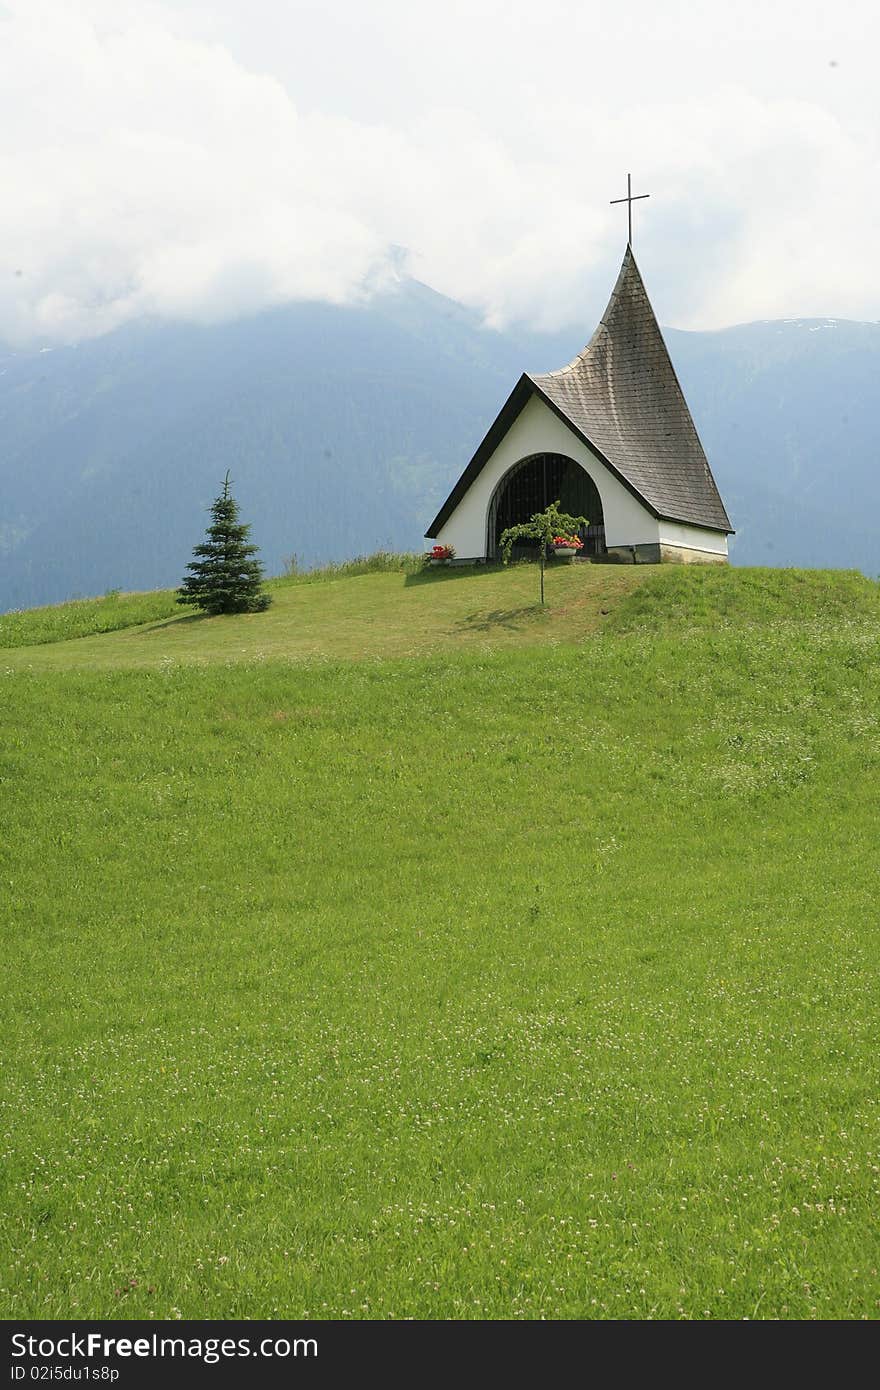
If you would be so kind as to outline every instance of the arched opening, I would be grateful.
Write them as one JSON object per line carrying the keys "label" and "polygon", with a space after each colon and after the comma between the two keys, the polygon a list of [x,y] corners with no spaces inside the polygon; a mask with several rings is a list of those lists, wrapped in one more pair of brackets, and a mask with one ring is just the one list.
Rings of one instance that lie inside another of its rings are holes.
{"label": "arched opening", "polygon": [[[582,556],[606,554],[603,508],[598,490],[590,475],[575,460],[563,455],[546,453],[534,455],[519,461],[503,476],[495,491],[488,512],[487,556],[491,559],[497,558],[500,550],[500,535],[509,527],[527,521],[532,515],[558,500],[564,512],[587,517],[589,525],[579,531],[584,544]],[[513,555],[525,556],[537,547],[525,542],[513,548]]]}

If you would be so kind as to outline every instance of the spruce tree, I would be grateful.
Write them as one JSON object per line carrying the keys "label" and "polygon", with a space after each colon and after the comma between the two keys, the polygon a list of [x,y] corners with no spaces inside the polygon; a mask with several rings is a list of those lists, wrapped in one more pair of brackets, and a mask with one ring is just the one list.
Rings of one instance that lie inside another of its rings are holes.
{"label": "spruce tree", "polygon": [[221,495],[216,498],[211,508],[211,523],[207,529],[205,541],[194,547],[194,557],[177,593],[177,602],[197,607],[211,615],[262,611],[269,606],[272,597],[262,589],[263,567],[256,557],[259,548],[247,541],[251,526],[239,523],[237,502],[230,494],[230,479],[227,471]]}

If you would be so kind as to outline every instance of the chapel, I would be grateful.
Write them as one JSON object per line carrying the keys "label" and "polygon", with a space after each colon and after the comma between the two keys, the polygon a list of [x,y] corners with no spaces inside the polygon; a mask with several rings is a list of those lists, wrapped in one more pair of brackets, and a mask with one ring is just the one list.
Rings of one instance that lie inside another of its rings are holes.
{"label": "chapel", "polygon": [[581,530],[582,558],[640,563],[726,563],[732,528],[642,280],[630,242],[608,305],[588,345],[567,366],[542,374],[523,374],[426,533],[432,541],[453,547],[458,563],[496,559],[503,531],[559,500],[563,512],[588,518],[589,525]]}

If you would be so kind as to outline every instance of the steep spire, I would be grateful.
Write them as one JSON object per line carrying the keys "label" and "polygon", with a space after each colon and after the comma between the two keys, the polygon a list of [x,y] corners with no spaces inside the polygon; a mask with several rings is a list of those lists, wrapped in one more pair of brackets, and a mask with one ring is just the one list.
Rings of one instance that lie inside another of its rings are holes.
{"label": "steep spire", "polygon": [[614,289],[601,321],[587,347],[563,369],[540,375],[529,375],[528,380],[660,517],[728,532],[732,530],[629,244]]}

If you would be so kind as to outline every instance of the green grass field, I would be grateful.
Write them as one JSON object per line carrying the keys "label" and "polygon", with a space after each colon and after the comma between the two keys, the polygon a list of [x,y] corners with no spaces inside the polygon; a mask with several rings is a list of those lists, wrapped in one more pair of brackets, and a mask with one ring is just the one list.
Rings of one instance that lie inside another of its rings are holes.
{"label": "green grass field", "polygon": [[75,600],[59,605],[27,610],[17,610],[0,614],[0,649],[39,645],[110,632],[167,618],[180,613],[173,591],[156,591],[144,593],[123,594],[116,592],[97,598]]}
{"label": "green grass field", "polygon": [[267,614],[228,619],[177,619],[0,652],[0,884],[6,964],[0,1222],[0,1315],[8,1317],[511,1317],[876,1318],[880,1312],[880,1095],[876,829],[880,798],[880,589],[854,573],[571,566],[548,575],[549,611],[537,612],[534,568],[378,574],[279,584]]}
{"label": "green grass field", "polygon": [[[64,628],[69,609],[73,618],[77,604],[53,610],[35,610],[31,628],[26,613],[16,616],[22,637],[21,649],[0,651],[0,666],[46,670],[81,668],[112,670],[127,667],[161,669],[170,664],[281,660],[285,663],[406,657],[433,653],[582,639],[605,623],[622,599],[646,579],[646,572],[632,568],[559,566],[550,578],[552,603],[543,611],[537,603],[537,571],[529,564],[505,570],[459,568],[414,572],[409,569],[339,576],[324,573],[270,582],[274,603],[266,613],[213,618],[176,606],[171,592],[130,597],[130,619],[111,635]],[[138,603],[148,601],[159,609],[164,601],[169,608],[154,621],[140,619]],[[43,634],[52,627],[44,614],[59,614],[51,639]],[[93,613],[101,612],[106,600],[95,600]]]}

